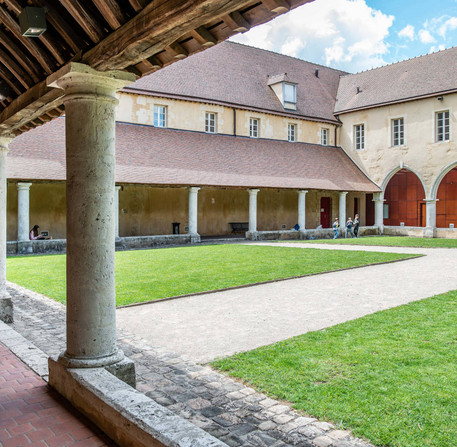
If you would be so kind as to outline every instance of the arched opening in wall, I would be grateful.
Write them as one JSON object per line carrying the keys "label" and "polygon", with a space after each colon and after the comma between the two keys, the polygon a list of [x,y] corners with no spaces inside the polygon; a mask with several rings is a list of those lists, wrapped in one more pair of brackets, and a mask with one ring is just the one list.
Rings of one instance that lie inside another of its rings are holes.
{"label": "arched opening in wall", "polygon": [[436,226],[439,228],[447,228],[455,226],[457,229],[457,167],[447,173],[445,177],[442,180],[438,189],[437,198],[438,200],[436,206]]}
{"label": "arched opening in wall", "polygon": [[384,196],[384,224],[394,226],[409,226],[424,227],[426,224],[425,192],[419,178],[412,172],[405,169],[401,169],[390,180],[386,188]]}

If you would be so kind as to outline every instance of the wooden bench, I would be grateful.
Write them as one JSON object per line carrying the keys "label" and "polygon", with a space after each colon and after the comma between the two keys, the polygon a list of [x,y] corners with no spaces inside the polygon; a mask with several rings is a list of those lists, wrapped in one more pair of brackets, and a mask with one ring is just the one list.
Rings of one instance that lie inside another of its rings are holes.
{"label": "wooden bench", "polygon": [[229,226],[230,225],[232,229],[232,233],[240,232],[244,232],[248,231],[249,225],[249,223],[247,222],[229,222]]}

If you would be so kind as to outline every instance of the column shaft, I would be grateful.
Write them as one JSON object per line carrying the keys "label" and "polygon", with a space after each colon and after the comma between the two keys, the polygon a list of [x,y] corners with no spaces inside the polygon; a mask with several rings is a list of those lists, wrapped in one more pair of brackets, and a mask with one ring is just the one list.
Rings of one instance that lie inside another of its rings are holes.
{"label": "column shaft", "polygon": [[115,217],[115,238],[119,238],[119,193],[121,189],[121,186],[115,186],[115,201],[114,203],[115,209],[114,213]]}
{"label": "column shaft", "polygon": [[250,189],[248,190],[249,194],[249,233],[253,233],[257,232],[257,195],[259,191],[258,189]]}
{"label": "column shaft", "polygon": [[30,224],[29,213],[29,193],[32,183],[17,183],[18,197],[18,241],[28,241],[29,239]]}
{"label": "column shaft", "polygon": [[190,187],[189,190],[189,235],[198,235],[198,191],[201,189],[198,187]]}
{"label": "column shaft", "polygon": [[384,221],[383,214],[384,216],[383,204],[384,206],[384,199],[382,199],[382,193],[376,193],[374,194],[373,195],[373,200],[375,203],[375,225],[378,226],[380,233],[384,232],[383,231]]}
{"label": "column shaft", "polygon": [[339,195],[339,221],[341,228],[345,228],[346,224],[346,197],[348,193],[346,192],[340,192]]}
{"label": "column shaft", "polygon": [[298,220],[299,230],[303,232],[306,228],[306,194],[309,192],[305,190],[300,190],[298,193]]}

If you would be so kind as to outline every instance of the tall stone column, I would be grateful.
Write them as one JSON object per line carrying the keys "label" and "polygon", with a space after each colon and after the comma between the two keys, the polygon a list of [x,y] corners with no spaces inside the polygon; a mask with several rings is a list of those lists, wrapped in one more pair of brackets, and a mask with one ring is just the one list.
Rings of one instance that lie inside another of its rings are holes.
{"label": "tall stone column", "polygon": [[13,322],[13,308],[11,298],[6,287],[6,273],[7,233],[7,184],[6,169],[8,146],[14,137],[7,135],[5,136],[0,136],[0,320],[6,323],[10,323]]}
{"label": "tall stone column", "polygon": [[346,197],[348,193],[349,192],[340,192],[339,195],[339,219],[340,227],[344,229],[346,225]]}
{"label": "tall stone column", "polygon": [[121,186],[115,186],[115,198],[114,202],[115,210],[114,212],[115,216],[115,239],[119,238],[119,193],[121,189]]}
{"label": "tall stone column", "polygon": [[257,227],[257,195],[260,189],[248,189],[249,197],[249,228],[248,232],[251,239],[256,239]]}
{"label": "tall stone column", "polygon": [[382,193],[374,193],[373,196],[373,202],[375,202],[375,224],[378,228],[379,229],[379,233],[381,234],[383,233],[384,223],[384,209],[383,211],[384,200],[382,197]]}
{"label": "tall stone column", "polygon": [[18,242],[29,241],[29,233],[30,229],[29,220],[29,194],[32,183],[17,183],[18,199]]}
{"label": "tall stone column", "polygon": [[306,228],[306,194],[309,192],[306,190],[302,190],[298,191],[298,220],[299,230],[303,232]]}
{"label": "tall stone column", "polygon": [[67,350],[59,356],[59,363],[70,368],[107,366],[123,360],[124,356],[117,346],[116,337],[115,306],[115,223],[114,217],[115,187],[115,108],[117,104],[116,91],[134,81],[134,75],[119,71],[99,72],[79,63],[70,63],[48,78],[47,82],[49,86],[63,89],[66,118],[66,142],[67,262]]}
{"label": "tall stone column", "polygon": [[437,199],[426,199],[426,227],[424,230],[424,237],[428,237],[431,238],[436,237],[436,205]]}
{"label": "tall stone column", "polygon": [[189,187],[188,192],[189,190],[189,233],[191,237],[191,243],[200,242],[200,237],[198,233],[198,191],[201,189],[198,187]]}

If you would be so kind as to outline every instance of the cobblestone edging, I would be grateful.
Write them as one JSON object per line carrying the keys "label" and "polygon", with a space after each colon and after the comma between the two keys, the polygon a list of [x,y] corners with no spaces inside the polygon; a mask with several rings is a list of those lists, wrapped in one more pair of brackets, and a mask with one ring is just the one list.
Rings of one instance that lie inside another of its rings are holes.
{"label": "cobblestone edging", "polygon": [[[119,332],[119,344],[129,358],[135,361],[137,378],[137,389],[167,408],[231,446],[283,447],[288,446],[313,447],[372,447],[368,443],[351,437],[348,431],[339,430],[331,424],[301,415],[289,407],[214,371],[210,367],[198,365],[181,356],[172,353],[160,347],[152,347],[136,335]],[[13,298],[15,317],[13,328],[47,354],[55,356],[65,349],[65,310],[64,306],[43,296],[9,283],[9,290]]]}

